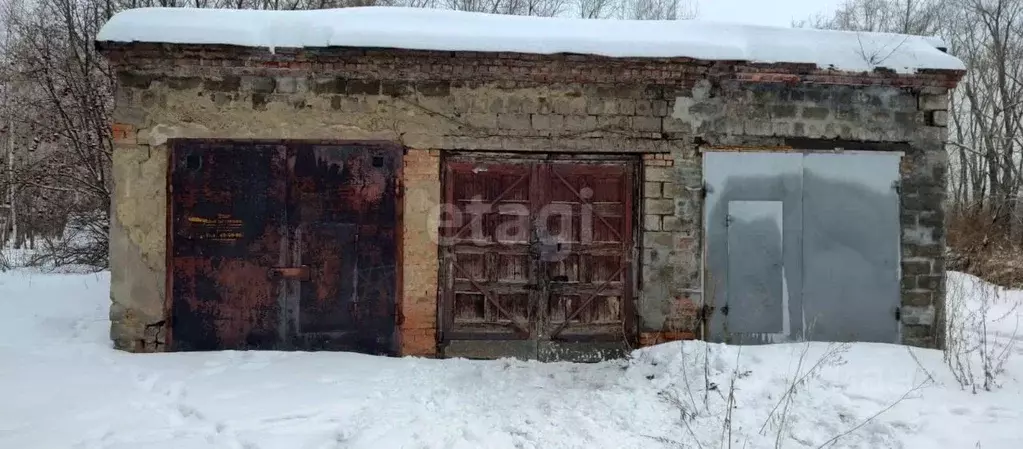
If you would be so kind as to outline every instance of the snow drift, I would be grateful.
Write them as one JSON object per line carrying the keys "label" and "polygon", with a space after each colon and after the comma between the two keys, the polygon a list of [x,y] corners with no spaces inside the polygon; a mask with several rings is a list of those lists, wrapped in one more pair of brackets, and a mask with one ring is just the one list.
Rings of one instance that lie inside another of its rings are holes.
{"label": "snow drift", "polygon": [[[816,448],[832,440],[838,448],[954,448],[1017,449],[1023,442],[1023,400],[1018,375],[1023,372],[1023,356],[1011,357],[995,393],[963,391],[942,362],[942,352],[879,344],[840,345],[823,343],[736,347],[696,342],[666,344],[636,351],[629,360],[587,364],[385,358],[345,353],[236,352],[131,354],[111,350],[108,338],[108,273],[47,275],[20,269],[0,275],[0,448],[86,448],[288,448],[637,448],[719,447],[730,409],[732,447],[773,448],[777,439],[786,448]],[[1001,292],[990,305],[989,333],[1004,342],[1013,342],[1022,292]],[[967,302],[978,289],[991,289],[975,279],[954,273],[949,285],[965,292]]]}
{"label": "snow drift", "polygon": [[913,73],[919,69],[965,70],[962,61],[937,49],[935,38],[894,34],[803,29],[691,21],[586,19],[528,17],[432,9],[391,7],[355,7],[328,10],[287,11],[170,8],[142,8],[119,12],[105,24],[97,36],[97,41],[193,44],[218,44],[270,48],[333,47],[373,47],[452,51],[515,52],[540,54],[571,53],[621,57],[685,57],[706,60],[803,63],[817,64],[818,68],[860,72],[883,67],[902,73]]}

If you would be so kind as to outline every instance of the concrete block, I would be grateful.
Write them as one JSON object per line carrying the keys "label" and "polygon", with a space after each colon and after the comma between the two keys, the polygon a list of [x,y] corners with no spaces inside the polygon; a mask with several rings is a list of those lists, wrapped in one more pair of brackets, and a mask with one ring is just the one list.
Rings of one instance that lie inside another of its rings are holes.
{"label": "concrete block", "polygon": [[904,227],[902,230],[902,242],[907,244],[930,245],[935,243],[934,232],[934,228],[919,225],[914,227]]}
{"label": "concrete block", "polygon": [[903,306],[922,307],[932,306],[933,302],[933,292],[926,290],[910,290],[912,291],[903,292],[901,296],[901,302]]}
{"label": "concrete block", "polygon": [[643,244],[644,248],[671,248],[674,234],[670,232],[645,232],[643,236]]}
{"label": "concrete block", "polygon": [[925,276],[917,276],[917,282],[918,288],[923,289],[935,291],[942,287],[945,280],[943,275],[927,275]]}
{"label": "concrete block", "polygon": [[644,182],[643,187],[644,185],[643,196],[645,198],[662,198],[662,182]]}
{"label": "concrete block", "polygon": [[588,131],[592,131],[596,129],[598,125],[597,119],[595,116],[583,115],[566,115],[565,117],[563,129],[570,131],[580,131],[584,132]]}
{"label": "concrete block", "polygon": [[901,320],[904,325],[921,325],[930,326],[934,324],[935,320],[935,308],[932,304],[927,306],[901,306]]}
{"label": "concrete block", "polygon": [[679,218],[675,216],[667,215],[662,217],[661,224],[661,229],[664,231],[677,231],[681,229],[681,222]]}
{"label": "concrete block", "polygon": [[644,214],[670,215],[675,213],[675,202],[671,199],[660,199],[648,198],[644,200]]}
{"label": "concrete block", "polygon": [[552,97],[550,100],[551,105],[555,113],[566,115],[586,115],[586,108],[587,106],[586,99],[581,97]]}
{"label": "concrete block", "polygon": [[647,117],[652,116],[657,116],[654,112],[654,104],[652,100],[637,100],[635,103],[634,115]]}
{"label": "concrete block", "polygon": [[821,120],[825,119],[829,116],[830,112],[827,108],[821,107],[804,107],[801,115],[804,119],[815,120]]}
{"label": "concrete block", "polygon": [[661,231],[661,215],[649,215],[644,215],[644,225],[643,229],[646,231]]}
{"label": "concrete block", "polygon": [[660,117],[650,116],[635,116],[632,121],[632,130],[639,132],[656,132],[658,133],[662,131],[662,120]]}
{"label": "concrete block", "polygon": [[552,129],[551,124],[551,116],[546,114],[530,114],[531,121],[531,125],[532,129],[542,131],[548,131]]}
{"label": "concrete block", "polygon": [[275,83],[277,92],[286,94],[297,93],[305,89],[306,77],[286,76],[276,77]]}
{"label": "concrete block", "polygon": [[530,114],[516,113],[499,113],[497,116],[497,124],[499,129],[518,130],[528,130],[532,128],[531,119]]}
{"label": "concrete block", "polygon": [[673,181],[672,175],[673,169],[669,167],[644,167],[644,181],[651,182],[657,181],[662,182],[668,182]]}
{"label": "concrete block", "polygon": [[667,198],[674,198],[678,196],[679,192],[678,186],[673,182],[661,182],[661,193],[662,197]]}
{"label": "concrete block", "polygon": [[666,100],[653,100],[651,104],[652,106],[652,115],[659,117],[666,117],[669,111],[668,104]]}
{"label": "concrete block", "polygon": [[921,94],[918,98],[918,108],[923,111],[943,110],[947,110],[948,106],[948,95],[939,95]]}
{"label": "concrete block", "polygon": [[914,259],[907,259],[902,261],[902,275],[907,276],[926,275],[931,273],[932,260],[924,258],[916,258]]}

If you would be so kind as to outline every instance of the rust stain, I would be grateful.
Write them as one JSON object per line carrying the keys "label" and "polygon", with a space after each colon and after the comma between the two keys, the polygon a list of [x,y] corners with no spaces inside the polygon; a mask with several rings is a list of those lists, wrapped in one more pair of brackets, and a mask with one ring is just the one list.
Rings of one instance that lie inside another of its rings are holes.
{"label": "rust stain", "polygon": [[394,344],[398,210],[399,192],[396,186],[402,149],[394,145],[374,143],[239,142],[229,141],[177,141],[172,158],[172,254],[171,299],[173,346],[181,350],[234,349],[327,349],[382,353],[393,353]]}
{"label": "rust stain", "polygon": [[692,332],[645,332],[640,334],[639,339],[640,346],[650,346],[673,341],[688,340],[696,339],[696,334]]}
{"label": "rust stain", "polygon": [[113,123],[111,126],[111,135],[114,143],[121,144],[132,144],[136,143],[137,130],[135,126],[129,124],[117,123]]}

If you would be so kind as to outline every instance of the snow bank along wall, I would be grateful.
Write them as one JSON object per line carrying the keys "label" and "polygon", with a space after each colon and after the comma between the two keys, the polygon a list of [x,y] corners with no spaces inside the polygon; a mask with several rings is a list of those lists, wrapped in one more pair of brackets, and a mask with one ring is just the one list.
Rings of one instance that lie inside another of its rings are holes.
{"label": "snow bank along wall", "polygon": [[[177,340],[184,333],[218,347],[319,347],[307,340],[287,339],[299,332],[285,322],[289,286],[308,273],[284,273],[284,286],[271,286],[273,273],[261,269],[225,274],[231,257],[173,267],[176,257],[203,254],[206,242],[184,250],[169,241],[190,238],[169,211],[204,199],[175,199],[173,170],[225,167],[213,178],[253,178],[267,165],[293,171],[302,145],[340,145],[338,164],[350,164],[343,142],[365,142],[396,183],[373,184],[395,189],[394,201],[393,310],[377,311],[372,331],[382,352],[412,355],[516,356],[583,359],[610,356],[625,348],[690,337],[770,342],[797,338],[878,339],[922,346],[940,346],[939,324],[944,294],[944,273],[947,94],[962,74],[953,70],[922,70],[915,74],[837,72],[806,64],[756,64],[730,61],[350,48],[267,49],[209,45],[100,42],[119,79],[113,123],[115,192],[111,231],[111,336],[117,348],[134,351],[203,349]],[[545,245],[512,238],[505,251],[438,248],[436,205],[507,193],[530,205],[549,205],[563,193],[574,208],[585,203],[578,186],[617,185],[595,201],[609,205],[607,233],[623,252],[581,252],[585,257],[544,264]],[[214,304],[243,287],[273,289],[263,309]],[[204,334],[177,328],[182,316],[173,295],[203,296],[184,305]],[[183,152],[218,145],[235,159],[191,159]],[[171,279],[196,279],[202,269],[221,277],[209,284],[167,285]],[[542,310],[535,305],[539,297],[560,299]],[[283,196],[269,206],[291,211]],[[357,246],[332,246],[343,257]],[[594,260],[611,257],[606,267]]]}

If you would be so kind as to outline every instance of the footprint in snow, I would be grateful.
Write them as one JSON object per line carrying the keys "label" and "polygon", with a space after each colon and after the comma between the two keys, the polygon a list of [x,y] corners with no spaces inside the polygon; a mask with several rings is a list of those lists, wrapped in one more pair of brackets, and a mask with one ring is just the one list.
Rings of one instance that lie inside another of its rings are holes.
{"label": "footprint in snow", "polygon": [[214,362],[207,362],[204,364],[205,368],[201,371],[200,370],[200,375],[205,376],[210,376],[220,374],[226,371],[228,365]]}
{"label": "footprint in snow", "polygon": [[139,387],[145,391],[150,392],[154,392],[157,384],[161,377],[159,374],[149,373],[139,373],[136,377],[136,383]]}
{"label": "footprint in snow", "polygon": [[965,407],[954,407],[949,410],[951,414],[959,416],[963,416],[971,414],[971,410],[969,408]]}
{"label": "footprint in snow", "polygon": [[93,431],[84,439],[77,442],[73,447],[77,449],[78,448],[86,449],[87,448],[103,448],[108,446],[114,434],[110,429],[104,429],[98,432]]}
{"label": "footprint in snow", "polygon": [[171,398],[175,400],[183,400],[186,396],[186,391],[183,382],[174,382],[167,386],[163,392],[164,396]]}
{"label": "footprint in snow", "polygon": [[250,371],[260,370],[266,368],[271,364],[267,361],[249,361],[239,365],[238,369]]}
{"label": "footprint in snow", "polygon": [[914,433],[918,431],[920,426],[919,425],[899,420],[891,421],[890,424],[893,428],[903,432],[912,432]]}
{"label": "footprint in snow", "polygon": [[191,419],[193,418],[201,421],[205,421],[206,417],[200,412],[196,409],[192,407],[185,404],[177,404],[176,409],[182,419]]}

